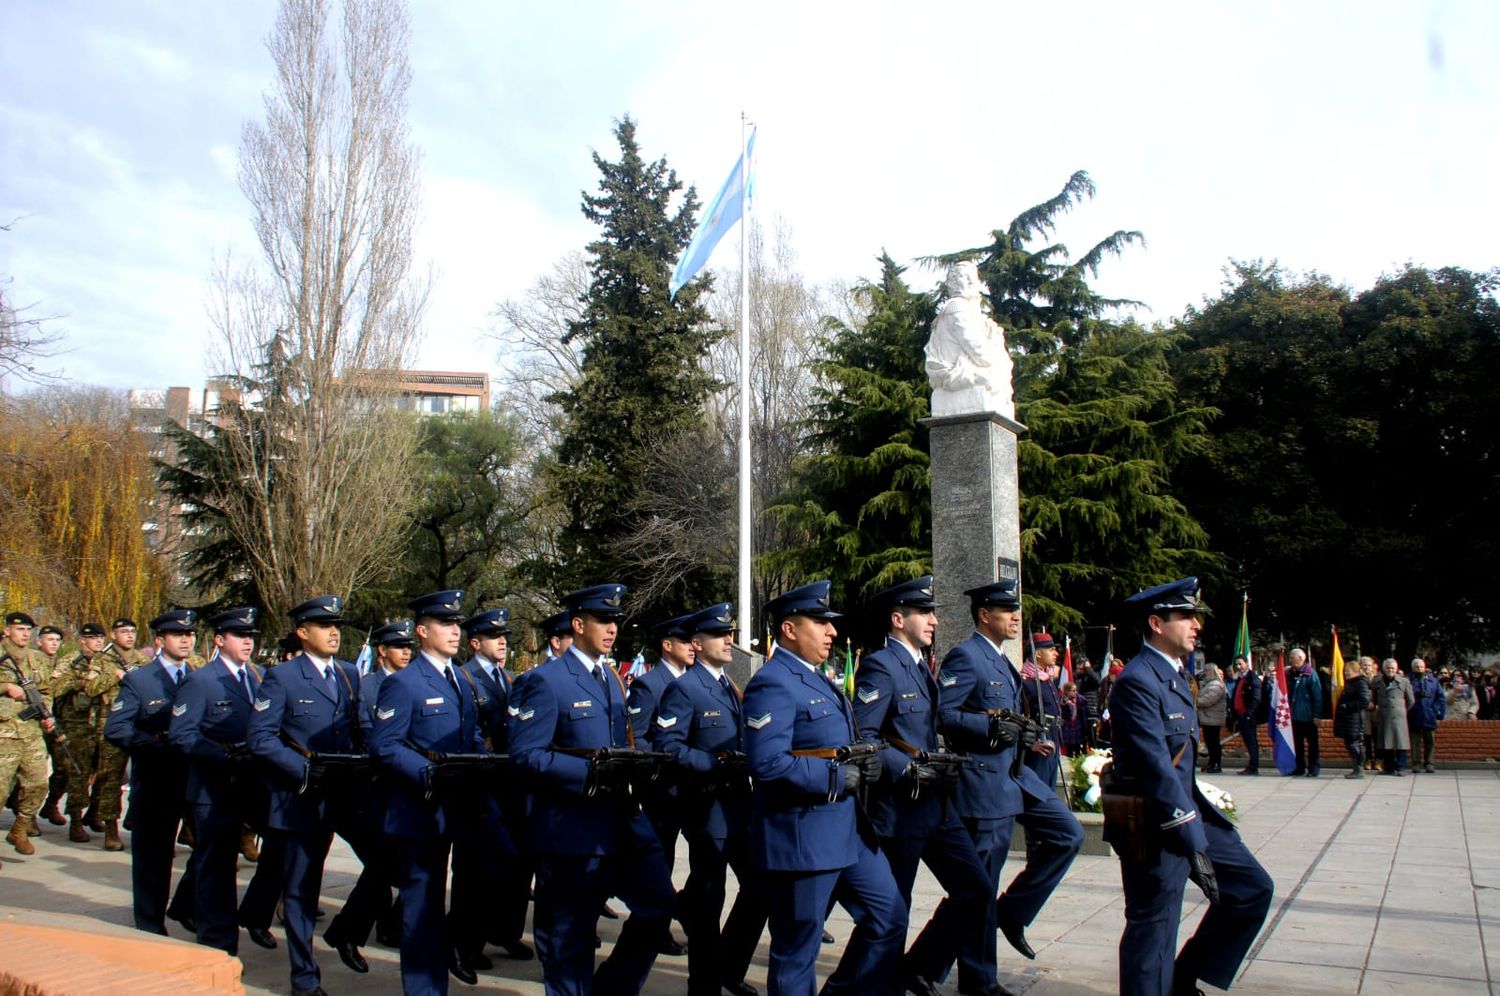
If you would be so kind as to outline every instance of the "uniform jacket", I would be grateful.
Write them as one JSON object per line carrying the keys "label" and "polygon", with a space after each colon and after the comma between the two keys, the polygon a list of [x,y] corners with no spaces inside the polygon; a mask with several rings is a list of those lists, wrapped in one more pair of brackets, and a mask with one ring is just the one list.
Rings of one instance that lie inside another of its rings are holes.
{"label": "uniform jacket", "polygon": [[493,797],[482,793],[426,798],[430,766],[434,763],[425,752],[440,754],[482,753],[486,751],[480,715],[469,682],[455,673],[458,695],[432,660],[419,651],[405,668],[386,676],[380,682],[371,737],[371,752],[387,775],[385,782],[387,797],[384,828],[387,833],[404,837],[446,836],[459,837],[477,835],[497,817],[497,807]]}
{"label": "uniform jacket", "polygon": [[656,733],[654,721],[666,689],[677,680],[666,663],[660,662],[644,674],[634,679],[628,688],[627,710],[637,745],[644,749],[648,748],[655,749]]}
{"label": "uniform jacket", "polygon": [[251,769],[249,759],[231,761],[225,748],[230,745],[245,745],[254,701],[263,679],[259,669],[252,664],[245,667],[250,697],[221,658],[203,668],[188,673],[178,690],[168,730],[168,740],[187,758],[188,774],[186,792],[187,801],[194,804],[237,805],[243,802],[242,795],[252,787],[258,792],[261,780],[259,769]]}
{"label": "uniform jacket", "polygon": [[586,796],[590,761],[559,748],[588,749],[631,746],[633,735],[627,721],[625,688],[613,671],[604,664],[604,686],[591,673],[580,651],[571,649],[552,663],[526,672],[515,683],[508,712],[510,753],[517,766],[532,776],[534,791],[530,818],[531,844],[539,852],[578,855],[613,854],[625,847],[632,834],[651,831],[649,823],[618,800]]}
{"label": "uniform jacket", "polygon": [[656,748],[669,754],[678,772],[680,814],[684,831],[704,833],[720,841],[746,832],[750,797],[748,776],[738,777],[736,785],[725,782],[715,755],[724,751],[745,752],[742,702],[737,692],[725,688],[706,666],[697,663],[676,680],[667,684],[654,720]]}
{"label": "uniform jacket", "polygon": [[[9,654],[12,659],[0,665],[0,684],[19,684],[14,668],[31,680],[50,709],[52,705],[51,688],[51,669],[45,664],[46,656],[33,648],[23,648],[7,639],[0,639],[0,655]],[[19,720],[19,714],[28,707],[25,699],[13,699],[7,696],[0,696],[0,740],[40,740],[44,736],[39,720]]]}
{"label": "uniform jacket", "polygon": [[479,660],[475,657],[463,665],[460,680],[467,680],[470,692],[474,695],[485,740],[489,749],[496,753],[508,753],[507,709],[513,681],[503,667],[494,667],[495,678],[491,678]]}
{"label": "uniform jacket", "polygon": [[976,632],[948,652],[938,672],[939,726],[953,748],[970,755],[974,760],[961,771],[956,807],[960,817],[982,819],[1000,819],[1015,816],[1024,810],[1023,792],[1039,800],[1054,793],[1032,769],[1022,764],[1019,776],[1010,775],[1017,746],[1011,744],[992,751],[988,744],[989,710],[1007,709],[1019,713],[1022,708],[1021,678],[1014,665],[983,636]]}
{"label": "uniform jacket", "polygon": [[363,753],[368,724],[359,700],[360,678],[353,664],[340,660],[332,661],[334,679],[332,691],[311,660],[303,653],[270,669],[259,687],[247,733],[247,743],[254,755],[269,763],[271,770],[267,779],[270,796],[269,826],[278,830],[307,831],[325,827],[341,814],[330,810],[325,793],[298,794],[307,768],[305,755],[286,743],[289,739],[310,753]]}
{"label": "uniform jacket", "polygon": [[360,677],[360,701],[361,707],[367,718],[367,724],[372,730],[375,719],[375,712],[379,688],[387,673],[378,663],[371,667],[370,671]]}
{"label": "uniform jacket", "polygon": [[[1170,853],[1185,855],[1208,848],[1203,822],[1208,820],[1228,829],[1233,825],[1197,791],[1195,776],[1196,747],[1199,733],[1196,709],[1186,674],[1181,674],[1166,657],[1147,645],[1124,668],[1111,694],[1114,770],[1148,800],[1148,817],[1158,825],[1160,843]],[[1106,824],[1105,839],[1112,842],[1117,838],[1112,825]]]}
{"label": "uniform jacket", "polygon": [[107,740],[130,755],[130,781],[133,801],[139,801],[142,788],[147,795],[160,789],[163,802],[169,797],[180,803],[183,797],[186,772],[184,759],[168,742],[172,708],[181,686],[174,684],[160,656],[148,664],[127,673],[111,706],[104,733]]}
{"label": "uniform jacket", "polygon": [[1447,717],[1447,700],[1441,684],[1435,675],[1425,671],[1420,679],[1412,679],[1411,684],[1415,702],[1408,715],[1409,725],[1418,730],[1435,730],[1439,721]]}
{"label": "uniform jacket", "polygon": [[[928,667],[914,658],[904,643],[888,636],[885,646],[863,658],[857,673],[854,706],[857,728],[862,739],[883,740],[898,739],[920,750],[938,750],[938,686]],[[869,816],[878,836],[886,838],[926,838],[942,822],[942,799],[927,791],[912,801],[901,779],[912,758],[907,752],[893,745],[881,753],[885,773],[881,783],[869,792]]]}
{"label": "uniform jacket", "polygon": [[843,796],[842,766],[831,759],[794,755],[795,750],[845,746],[857,735],[852,711],[839,688],[780,646],[747,684],[744,701],[747,753],[754,780],[750,837],[751,858],[761,870],[828,871],[849,867],[857,857],[855,800]]}

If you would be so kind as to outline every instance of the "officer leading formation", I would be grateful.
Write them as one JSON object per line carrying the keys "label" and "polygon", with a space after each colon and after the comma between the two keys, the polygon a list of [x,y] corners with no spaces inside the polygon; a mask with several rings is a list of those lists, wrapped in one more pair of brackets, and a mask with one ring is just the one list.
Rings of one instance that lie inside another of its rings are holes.
{"label": "officer leading formation", "polygon": [[[236,954],[242,929],[257,946],[277,948],[272,915],[280,903],[293,994],[325,992],[314,941],[325,860],[337,835],[363,863],[359,880],[322,935],[350,972],[368,973],[365,944],[399,946],[403,992],[432,995],[497,967],[486,946],[515,961],[539,957],[547,993],[639,993],[659,957],[686,954],[688,993],[758,996],[745,975],[768,928],[770,994],[935,994],[953,974],[960,994],[1000,995],[998,936],[1026,960],[1036,956],[1025,934],[1080,850],[1084,832],[1044,776],[1056,768],[1050,711],[1001,648],[1022,632],[1017,584],[1006,579],[965,591],[975,630],[932,666],[937,604],[930,574],[873,595],[871,625],[884,639],[859,665],[851,695],[825,669],[841,617],[823,580],[787,591],[765,605],[774,645],[744,690],[730,678],[736,622],[727,602],[656,623],[662,663],[627,684],[613,661],[627,590],[611,582],[575,591],[541,625],[546,661],[516,676],[508,670],[509,612],[465,609],[463,591],[437,591],[409,600],[410,617],[371,630],[372,664],[364,674],[339,655],[343,600],[318,595],[292,608],[278,663],[264,669],[253,660],[262,625],[254,608],[235,608],[201,621],[192,609],[169,609],[150,621],[155,654],[139,652],[132,620],[80,626],[78,655],[56,659],[61,630],[36,625],[24,612],[7,615],[0,653],[0,787],[18,786],[10,844],[30,856],[39,811],[81,844],[102,830],[106,850],[120,850],[120,785],[128,766],[131,884],[136,928],[163,935],[171,918],[200,943]],[[1119,948],[1121,993],[1193,994],[1200,980],[1227,989],[1268,912],[1273,884],[1224,817],[1197,790],[1192,771],[1199,733],[1193,692],[1184,669],[1202,625],[1196,578],[1143,590],[1125,603],[1144,640],[1109,692],[1115,758],[1102,777],[1107,839],[1120,857],[1126,924]],[[817,961],[834,903],[850,913],[855,928],[820,987]],[[924,864],[946,893],[926,925],[910,922],[913,885]],[[1210,900],[1203,921],[1179,953],[1177,931],[1188,880]],[[617,899],[629,910],[612,951],[600,962],[598,923]],[[1026,835],[1025,864],[1002,894],[998,884],[1018,825]],[[679,836],[687,845],[686,885],[674,891],[671,865]],[[255,836],[264,839],[248,886],[237,894],[236,859],[256,860]],[[193,852],[173,890],[173,854],[180,840]],[[193,653],[200,622],[212,635],[211,660]],[[523,937],[531,899],[534,950]]]}

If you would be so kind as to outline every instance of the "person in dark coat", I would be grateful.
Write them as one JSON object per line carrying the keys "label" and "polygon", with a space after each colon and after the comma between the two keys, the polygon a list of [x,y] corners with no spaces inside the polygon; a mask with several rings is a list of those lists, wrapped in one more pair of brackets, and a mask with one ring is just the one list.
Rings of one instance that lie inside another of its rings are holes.
{"label": "person in dark coat", "polygon": [[[1425,660],[1417,658],[1412,661],[1410,682],[1415,700],[1414,706],[1408,713],[1412,754],[1411,766],[1414,773],[1418,770],[1433,774],[1432,764],[1434,745],[1434,736],[1438,722],[1446,717],[1447,707],[1446,696],[1437,678],[1427,668]],[[1419,755],[1421,766],[1419,770]]]}
{"label": "person in dark coat", "polygon": [[1247,752],[1247,766],[1238,773],[1242,775],[1259,775],[1260,750],[1258,728],[1261,718],[1260,708],[1265,695],[1263,682],[1246,658],[1237,657],[1234,664],[1238,678],[1232,702],[1232,712],[1236,729],[1240,734]]}
{"label": "person in dark coat", "polygon": [[1288,653],[1287,671],[1296,766],[1290,775],[1317,777],[1320,770],[1319,732],[1317,722],[1322,713],[1323,692],[1319,676],[1301,648],[1294,648]]}
{"label": "person in dark coat", "polygon": [[1334,720],[1334,732],[1345,744],[1353,764],[1352,770],[1344,777],[1349,778],[1359,778],[1363,776],[1364,756],[1364,743],[1367,727],[1367,717],[1372,703],[1369,682],[1363,674],[1360,661],[1350,661],[1344,668],[1344,688],[1335,705]]}

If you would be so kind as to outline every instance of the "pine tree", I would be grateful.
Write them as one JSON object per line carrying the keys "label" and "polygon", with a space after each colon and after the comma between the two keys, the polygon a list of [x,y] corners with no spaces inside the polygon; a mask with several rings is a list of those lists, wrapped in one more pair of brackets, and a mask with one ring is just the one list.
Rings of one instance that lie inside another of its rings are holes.
{"label": "pine tree", "polygon": [[882,253],[880,282],[862,284],[856,292],[867,313],[855,327],[831,318],[825,320],[824,358],[816,364],[818,382],[807,441],[808,454],[796,472],[797,485],[767,513],[804,536],[803,544],[765,555],[766,565],[793,577],[832,579],[836,604],[857,618],[864,601],[877,590],[931,571],[931,514],[928,434],[919,421],[930,413],[923,349],[936,313],[934,295],[913,292],[903,280],[903,268]]}
{"label": "pine tree", "polygon": [[672,300],[667,289],[676,260],[691,238],[698,201],[689,188],[674,208],[673,199],[684,187],[664,159],[646,163],[636,140],[636,123],[626,116],[614,130],[621,154],[616,162],[592,155],[601,176],[597,195],[583,195],[582,214],[601,228],[600,238],[588,245],[590,278],[582,316],[570,325],[567,340],[582,345],[582,368],[578,383],[555,398],[564,415],[555,481],[567,507],[569,521],[560,538],[561,578],[569,585],[613,580],[659,592],[655,598],[633,600],[632,611],[647,615],[716,595],[706,567],[663,578],[651,570],[650,559],[628,546],[639,527],[639,495],[655,483],[649,478],[652,452],[668,449],[681,437],[704,431],[703,401],[719,386],[706,371],[704,357],[719,334],[699,300],[709,285],[707,278],[692,281]]}
{"label": "pine tree", "polygon": [[1096,192],[1089,175],[1079,170],[1056,196],[1021,213],[985,245],[936,258],[943,263],[975,259],[994,319],[1003,327],[1016,364],[1015,393],[1018,420],[1029,427],[1019,446],[1024,591],[1031,625],[1062,626],[1107,619],[1118,599],[1142,586],[1215,566],[1203,529],[1171,491],[1172,468],[1205,445],[1212,408],[1180,406],[1165,360],[1174,338],[1111,317],[1136,302],[1100,296],[1088,283],[1105,259],[1145,240],[1140,231],[1117,230],[1074,261],[1063,243],[1036,244],[1054,232],[1059,217]]}

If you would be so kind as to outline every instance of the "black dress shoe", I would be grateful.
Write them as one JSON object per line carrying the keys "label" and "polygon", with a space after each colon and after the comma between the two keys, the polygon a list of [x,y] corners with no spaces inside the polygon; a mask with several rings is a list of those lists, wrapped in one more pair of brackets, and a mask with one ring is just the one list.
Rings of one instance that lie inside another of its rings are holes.
{"label": "black dress shoe", "polygon": [[939,996],[940,991],[934,983],[919,975],[905,975],[902,984],[905,993],[915,994],[915,996]]}
{"label": "black dress shoe", "polygon": [[821,944],[831,944],[835,942],[834,936],[824,928],[821,935]]}
{"label": "black dress shoe", "polygon": [[741,980],[737,982],[727,981],[722,982],[722,988],[733,996],[759,996],[759,991],[756,987]]}
{"label": "black dress shoe", "polygon": [[450,974],[461,982],[467,985],[477,985],[478,977],[474,970],[470,968],[456,950],[450,950],[448,965]]}
{"label": "black dress shoe", "polygon": [[475,971],[486,971],[491,970],[495,967],[492,959],[481,951],[465,957],[465,964]]}
{"label": "black dress shoe", "polygon": [[357,973],[364,974],[368,972],[369,965],[360,952],[358,946],[351,942],[340,941],[325,934],[324,939],[338,954],[341,960],[348,968]]}
{"label": "black dress shoe", "polygon": [[1035,952],[1026,939],[1023,926],[1012,922],[1002,922],[997,925],[1009,943],[1024,957],[1030,960],[1035,960]]}
{"label": "black dress shoe", "polygon": [[520,961],[529,960],[534,957],[534,950],[521,940],[517,939],[512,941],[498,941],[493,943],[504,951],[506,956],[511,959]]}
{"label": "black dress shoe", "polygon": [[181,925],[186,932],[191,935],[196,936],[195,918],[190,915],[177,916],[169,912],[168,917]]}
{"label": "black dress shoe", "polygon": [[668,933],[662,942],[658,950],[658,954],[673,957],[679,957],[687,954],[688,949],[687,945],[679,943]]}
{"label": "black dress shoe", "polygon": [[265,949],[274,949],[278,947],[277,941],[268,928],[244,926],[247,935],[252,942]]}

